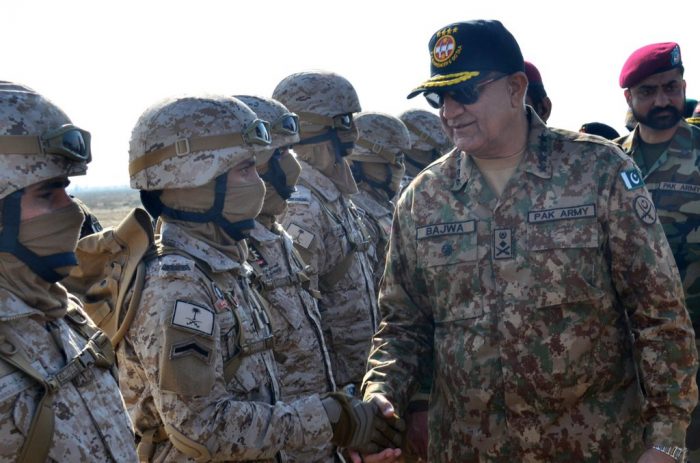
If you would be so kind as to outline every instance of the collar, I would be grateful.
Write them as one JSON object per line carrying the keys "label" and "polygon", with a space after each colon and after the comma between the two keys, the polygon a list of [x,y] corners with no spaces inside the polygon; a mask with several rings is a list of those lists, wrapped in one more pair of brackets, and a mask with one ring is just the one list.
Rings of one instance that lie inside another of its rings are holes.
{"label": "collar", "polygon": [[256,219],[255,223],[255,227],[250,231],[249,235],[249,239],[255,242],[263,243],[276,241],[280,237],[266,227]]}
{"label": "collar", "polygon": [[224,272],[234,270],[242,270],[243,266],[241,263],[237,262],[206,243],[192,237],[176,224],[163,222],[161,228],[161,241],[165,244],[182,250],[194,257],[207,263],[215,273]]}
{"label": "collar", "polygon": [[335,202],[340,195],[340,192],[330,179],[329,179],[318,170],[309,164],[299,158],[298,160],[302,167],[299,181],[320,194],[329,202]]}
{"label": "collar", "polygon": [[[692,158],[694,146],[700,145],[700,131],[689,124],[684,120],[681,120],[676,131],[671,139],[666,152],[671,155],[683,158]],[[620,145],[624,152],[631,154],[635,152],[639,147],[641,140],[639,132],[639,124],[634,129],[634,130],[623,138]]]}
{"label": "collar", "polygon": [[[553,167],[551,161],[551,154],[556,136],[534,112],[531,107],[526,107],[529,125],[528,138],[523,157],[519,168],[528,173],[544,179],[552,178]],[[448,156],[447,162],[453,166],[453,176],[452,191],[458,191],[464,187],[472,177],[476,166],[471,157],[455,148]]]}

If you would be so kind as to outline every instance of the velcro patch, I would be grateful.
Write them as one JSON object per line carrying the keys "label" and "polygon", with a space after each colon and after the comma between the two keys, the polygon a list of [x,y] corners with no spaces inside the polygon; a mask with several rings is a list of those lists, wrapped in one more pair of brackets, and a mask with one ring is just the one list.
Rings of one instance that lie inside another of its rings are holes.
{"label": "velcro patch", "polygon": [[178,300],[175,305],[171,325],[179,327],[210,336],[213,334],[214,322],[215,315],[213,311],[205,307],[192,304],[188,302]]}
{"label": "velcro patch", "polygon": [[634,206],[635,212],[641,221],[647,225],[651,225],[655,223],[657,218],[657,215],[655,207],[652,201],[648,198],[642,195],[640,195],[635,198],[634,202]]}
{"label": "velcro patch", "polygon": [[536,223],[560,220],[576,219],[592,217],[596,217],[596,210],[594,204],[586,204],[588,205],[583,205],[567,207],[547,209],[533,211],[529,211],[528,216],[528,223]]}
{"label": "velcro patch", "polygon": [[186,341],[172,345],[170,353],[170,360],[192,355],[201,359],[208,364],[211,357],[211,350],[203,346],[194,339],[191,339]]}
{"label": "velcro patch", "polygon": [[475,231],[476,220],[469,220],[468,221],[433,224],[416,228],[416,239],[423,239],[441,236],[450,235],[471,233]]}
{"label": "velcro patch", "polygon": [[315,237],[315,235],[309,231],[293,223],[288,226],[287,231],[295,243],[301,246],[307,250]]}
{"label": "velcro patch", "polygon": [[620,176],[627,190],[633,190],[639,188],[645,185],[644,184],[641,174],[638,169],[632,168],[621,172]]}

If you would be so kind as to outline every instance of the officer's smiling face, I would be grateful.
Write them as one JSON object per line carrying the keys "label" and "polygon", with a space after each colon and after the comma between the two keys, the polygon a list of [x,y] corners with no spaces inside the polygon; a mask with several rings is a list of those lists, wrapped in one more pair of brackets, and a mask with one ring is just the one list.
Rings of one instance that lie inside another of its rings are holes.
{"label": "officer's smiling face", "polygon": [[509,127],[522,115],[524,104],[524,97],[527,86],[527,81],[524,73],[517,73],[497,80],[481,88],[478,99],[475,103],[467,105],[458,102],[448,94],[444,94],[444,103],[440,110],[440,116],[444,130],[458,148],[466,153],[481,157],[497,157],[513,154],[510,146]]}

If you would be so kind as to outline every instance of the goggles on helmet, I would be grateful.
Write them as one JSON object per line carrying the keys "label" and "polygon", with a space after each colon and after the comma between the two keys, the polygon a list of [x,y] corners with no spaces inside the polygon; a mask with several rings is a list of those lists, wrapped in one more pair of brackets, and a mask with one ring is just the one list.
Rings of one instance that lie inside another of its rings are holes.
{"label": "goggles on helmet", "polygon": [[468,83],[456,86],[442,92],[432,91],[424,92],[424,96],[429,105],[436,109],[440,109],[444,104],[444,95],[448,95],[457,102],[464,105],[470,105],[476,103],[479,99],[482,88],[506,76],[507,75],[501,75],[480,82],[476,84],[470,84]]}
{"label": "goggles on helmet", "polygon": [[299,118],[296,114],[292,113],[286,113],[271,123],[272,132],[287,135],[295,135],[299,134]]}
{"label": "goggles on helmet", "polygon": [[59,155],[76,162],[91,162],[91,140],[90,133],[71,124],[65,124],[59,128],[45,133],[40,136],[8,135],[0,136],[0,154],[50,154]]}
{"label": "goggles on helmet", "polygon": [[242,134],[243,141],[248,144],[268,145],[271,143],[270,126],[269,122],[259,119],[255,119],[252,123],[247,126]]}
{"label": "goggles on helmet", "polygon": [[352,129],[353,125],[353,114],[349,113],[337,115],[332,117],[309,113],[299,112],[302,119],[311,123],[343,131],[348,131]]}

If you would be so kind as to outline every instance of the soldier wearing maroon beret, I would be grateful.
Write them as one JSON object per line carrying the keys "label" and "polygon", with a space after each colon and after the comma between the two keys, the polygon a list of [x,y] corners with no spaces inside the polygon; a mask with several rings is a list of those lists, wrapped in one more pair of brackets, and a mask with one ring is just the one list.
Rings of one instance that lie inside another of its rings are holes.
{"label": "soldier wearing maroon beret", "polygon": [[529,61],[524,61],[525,69],[525,73],[528,79],[528,87],[526,95],[526,104],[532,106],[539,117],[546,123],[552,111],[552,103],[546,92],[541,75],[537,67]]}
{"label": "soldier wearing maroon beret", "polygon": [[[672,42],[666,42],[647,45],[633,52],[623,65],[619,80],[628,104],[639,125],[629,134],[616,140],[627,154],[631,156],[640,168],[643,181],[651,194],[682,279],[687,306],[696,334],[696,345],[700,347],[700,234],[700,129],[689,124],[683,119],[686,103],[684,71],[679,44]],[[692,462],[700,456],[700,408],[696,408],[687,434],[686,445],[691,451]]]}

